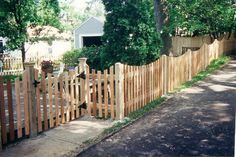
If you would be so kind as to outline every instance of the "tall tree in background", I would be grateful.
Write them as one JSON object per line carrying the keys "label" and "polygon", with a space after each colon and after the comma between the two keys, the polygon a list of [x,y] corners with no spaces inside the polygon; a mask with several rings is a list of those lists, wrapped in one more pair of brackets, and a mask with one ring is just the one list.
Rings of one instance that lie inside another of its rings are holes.
{"label": "tall tree in background", "polygon": [[58,0],[39,0],[38,9],[38,16],[40,17],[39,20],[39,24],[43,25],[44,26],[48,26],[46,25],[52,26],[56,28],[60,28],[61,27],[59,15],[60,15],[60,9],[59,5]]}
{"label": "tall tree in background", "polygon": [[[0,36],[6,38],[7,42],[6,49],[13,50],[20,49],[22,54],[22,58],[23,64],[25,61],[25,56],[26,52],[25,47],[25,42],[29,41],[29,36],[27,32],[27,28],[32,26],[41,25],[50,25],[55,27],[59,27],[59,22],[58,18],[60,11],[57,0],[42,0],[37,3],[35,0],[0,0]],[[43,10],[43,5],[45,8],[45,10]],[[39,6],[39,10],[37,9]]]}
{"label": "tall tree in background", "polygon": [[170,35],[166,28],[169,24],[169,19],[166,4],[165,6],[165,1],[167,0],[154,0],[154,11],[156,26],[156,31],[159,32],[162,40],[163,46],[161,50],[161,54],[165,54],[169,55],[169,54],[171,50],[172,44],[172,40]]}
{"label": "tall tree in background", "polygon": [[103,4],[105,5],[106,17],[106,21],[104,27],[104,34],[103,39],[105,48],[103,57],[105,65],[111,65],[117,62],[127,63],[134,65],[139,65],[149,63],[157,59],[159,55],[160,44],[161,46],[159,35],[156,30],[155,26],[154,13],[154,6],[152,0],[119,0],[113,1],[107,0],[103,0]]}
{"label": "tall tree in background", "polygon": [[0,24],[0,36],[6,38],[7,38],[7,49],[13,50],[18,49],[20,49],[22,54],[22,59],[24,63],[25,60],[25,43],[28,39],[27,30],[28,25],[36,24],[37,20],[37,16],[36,5],[35,0],[1,0],[0,4],[0,19],[1,17]]}
{"label": "tall tree in background", "polygon": [[236,9],[235,5],[233,5],[234,1],[230,0],[191,0],[193,1],[185,0],[168,0],[165,4],[168,10],[170,24],[167,29],[172,35],[176,35],[176,28],[178,28],[189,33],[191,36],[210,35],[214,39],[218,38],[221,35],[227,32],[233,32],[236,28],[235,21],[236,21],[235,17]]}

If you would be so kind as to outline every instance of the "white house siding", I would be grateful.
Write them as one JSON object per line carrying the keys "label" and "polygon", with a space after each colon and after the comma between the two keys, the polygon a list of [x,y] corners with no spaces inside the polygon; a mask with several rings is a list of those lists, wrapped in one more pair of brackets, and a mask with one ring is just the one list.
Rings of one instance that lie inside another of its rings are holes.
{"label": "white house siding", "polygon": [[26,47],[27,52],[26,53],[26,58],[37,57],[48,56],[52,56],[60,58],[65,52],[71,50],[72,48],[72,46],[71,41],[57,40],[52,42],[52,45],[50,45],[46,42],[42,41],[32,44],[27,43],[25,47]]}
{"label": "white house siding", "polygon": [[94,17],[92,17],[86,21],[81,25],[77,28],[76,28],[74,32],[75,39],[74,43],[75,41],[75,48],[82,48],[83,44],[82,41],[82,37],[91,36],[102,36],[103,34],[103,30],[104,22],[101,20]]}

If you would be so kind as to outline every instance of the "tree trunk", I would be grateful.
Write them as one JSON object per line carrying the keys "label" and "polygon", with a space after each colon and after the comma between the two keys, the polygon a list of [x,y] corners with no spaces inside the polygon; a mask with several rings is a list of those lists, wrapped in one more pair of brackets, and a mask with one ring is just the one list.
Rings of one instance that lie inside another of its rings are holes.
{"label": "tree trunk", "polygon": [[22,58],[23,69],[25,69],[25,64],[24,66],[25,60],[25,56],[26,52],[25,49],[25,45],[23,41],[21,48]]}
{"label": "tree trunk", "polygon": [[156,28],[157,32],[161,32],[163,28],[163,19],[162,10],[163,10],[161,6],[161,0],[154,0],[154,12],[156,24]]}
{"label": "tree trunk", "polygon": [[172,45],[172,40],[168,32],[167,32],[163,30],[164,26],[168,24],[168,22],[167,13],[166,13],[163,5],[164,1],[165,0],[154,0],[154,12],[156,24],[156,31],[160,33],[163,44],[163,46],[161,50],[161,54],[164,54],[169,55],[171,51]]}

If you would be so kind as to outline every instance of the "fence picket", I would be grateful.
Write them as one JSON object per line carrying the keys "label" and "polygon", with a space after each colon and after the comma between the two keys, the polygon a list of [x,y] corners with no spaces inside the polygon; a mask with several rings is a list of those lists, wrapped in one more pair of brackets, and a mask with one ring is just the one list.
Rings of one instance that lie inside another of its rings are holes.
{"label": "fence picket", "polygon": [[99,117],[103,117],[103,113],[102,110],[103,112],[102,107],[102,95],[101,80],[101,71],[98,71],[97,75],[98,77],[98,99],[99,113]]}
{"label": "fence picket", "polygon": [[50,121],[49,125],[50,123],[50,128],[54,127],[54,123],[53,108],[53,90],[52,92],[53,84],[53,79],[51,74],[49,72],[48,77],[48,92],[49,106],[49,117]]}
{"label": "fence picket", "polygon": [[96,117],[97,112],[96,114],[97,108],[96,104],[97,106],[96,92],[96,74],[94,68],[92,71],[92,87],[93,95],[92,99],[93,105],[93,112],[92,112],[94,117],[95,115]]}
{"label": "fence picket", "polygon": [[3,89],[1,90],[0,91],[0,110],[1,120],[0,118],[1,122],[1,131],[0,129],[1,133],[2,143],[5,144],[7,143],[7,136],[6,121],[5,107],[4,94],[4,90],[3,77],[0,76],[0,89]]}
{"label": "fence picket", "polygon": [[[38,132],[41,132],[42,130],[42,124],[41,111],[40,96],[40,84],[38,84],[36,88],[36,99],[37,113],[38,119],[37,117],[38,123]],[[39,72],[36,68],[35,70],[35,80],[38,81],[39,81],[38,78],[38,74]]]}
{"label": "fence picket", "polygon": [[58,99],[58,79],[56,76],[54,79],[54,89],[55,87],[54,91],[54,95],[55,107],[55,111],[56,125],[57,127],[59,124],[59,114]]}
{"label": "fence picket", "polygon": [[24,91],[23,89],[24,103],[24,118],[25,124],[24,122],[25,128],[25,135],[29,135],[30,131],[29,126],[29,111],[28,96],[28,87],[27,83],[28,77],[28,72],[26,71],[24,71],[23,76],[23,87]]}
{"label": "fence picket", "polygon": [[21,117],[21,113],[20,100],[20,83],[19,78],[16,78],[15,81],[15,91],[16,101],[16,105],[17,121],[17,132],[18,138],[21,138],[22,136],[22,126],[21,119],[22,121]]}
{"label": "fence picket", "polygon": [[115,119],[114,103],[114,68],[112,65],[110,68],[110,80],[109,78],[110,86],[110,106],[111,118],[114,119]]}
{"label": "fence picket", "polygon": [[44,72],[42,72],[42,77],[41,81],[42,85],[43,102],[43,109],[44,123],[44,130],[48,130],[48,119],[47,104],[47,96],[46,85],[46,81],[45,77],[46,77]]}
{"label": "fence picket", "polygon": [[108,118],[108,91],[107,88],[108,90],[107,84],[108,86],[107,73],[108,75],[107,70],[104,70],[104,97],[105,111],[105,118]]}
{"label": "fence picket", "polygon": [[64,100],[65,98],[63,92],[64,87],[65,89],[63,76],[62,73],[59,77],[60,87],[60,101],[61,115],[60,113],[61,117],[61,123],[64,124],[65,122],[65,118],[64,103],[65,101]]}
{"label": "fence picket", "polygon": [[12,84],[10,80],[8,80],[7,83],[7,92],[8,106],[9,122],[9,127],[10,137],[10,141],[14,141],[15,137],[14,132],[14,123],[13,110],[12,95]]}

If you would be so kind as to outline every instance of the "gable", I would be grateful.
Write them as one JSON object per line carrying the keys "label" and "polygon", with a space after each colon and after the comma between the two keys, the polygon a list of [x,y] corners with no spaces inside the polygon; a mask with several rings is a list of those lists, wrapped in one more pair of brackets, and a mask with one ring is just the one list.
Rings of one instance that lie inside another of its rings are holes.
{"label": "gable", "polygon": [[80,34],[103,34],[103,29],[104,23],[101,21],[93,17],[92,17],[88,20],[75,30],[75,34],[76,36]]}

